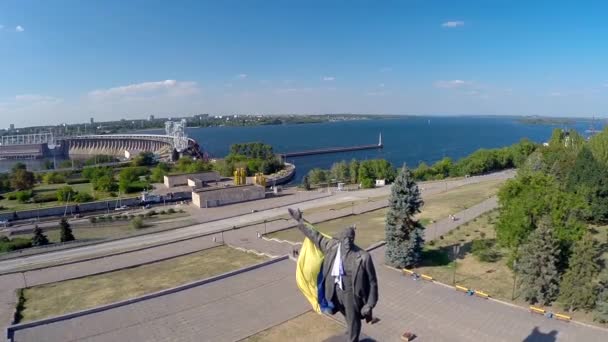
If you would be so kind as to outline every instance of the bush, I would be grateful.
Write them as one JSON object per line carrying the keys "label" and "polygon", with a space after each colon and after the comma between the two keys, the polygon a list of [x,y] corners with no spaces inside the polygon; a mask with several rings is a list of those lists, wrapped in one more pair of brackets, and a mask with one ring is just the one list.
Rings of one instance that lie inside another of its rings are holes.
{"label": "bush", "polygon": [[10,193],[6,194],[6,199],[9,200],[16,200],[16,192],[12,192],[14,193]]}
{"label": "bush", "polygon": [[375,181],[369,178],[365,178],[361,180],[361,187],[365,189],[369,188],[373,188],[375,185]]}
{"label": "bush", "polygon": [[135,229],[140,229],[144,227],[144,223],[142,218],[138,216],[138,217],[132,219],[131,222],[131,226]]}
{"label": "bush", "polygon": [[73,201],[76,194],[76,191],[71,187],[66,185],[59,189],[58,189],[56,193],[56,197],[57,201]]}
{"label": "bush", "polygon": [[472,254],[477,257],[479,261],[486,262],[495,262],[499,260],[502,256],[499,251],[496,250],[495,245],[495,240],[481,240],[477,239],[473,240],[471,250]]}
{"label": "bush", "polygon": [[94,200],[93,195],[92,197],[89,193],[83,192],[78,192],[74,197],[74,201],[79,203],[90,202]]}
{"label": "bush", "polygon": [[16,238],[10,239],[6,237],[2,237],[0,240],[0,252],[8,252],[17,250],[31,247],[32,245],[31,240],[27,238]]}
{"label": "bush", "polygon": [[19,191],[15,193],[15,197],[19,202],[24,203],[28,201],[28,200],[32,198],[33,192],[30,190],[26,190],[28,191]]}
{"label": "bush", "polygon": [[70,179],[66,181],[66,184],[70,185],[81,184],[90,183],[90,180],[89,180],[85,178],[79,178],[75,179]]}
{"label": "bush", "polygon": [[89,222],[92,224],[96,224],[97,222],[97,217],[91,216],[93,217],[89,217]]}
{"label": "bush", "polygon": [[57,197],[55,193],[50,193],[46,192],[48,193],[42,193],[36,194],[33,198],[33,202],[38,203],[44,203],[53,202],[57,200]]}
{"label": "bush", "polygon": [[172,214],[176,213],[175,209],[171,208],[170,207],[167,211],[168,214]]}
{"label": "bush", "polygon": [[167,211],[163,210],[161,210],[160,213],[160,215],[166,215],[167,213]]}

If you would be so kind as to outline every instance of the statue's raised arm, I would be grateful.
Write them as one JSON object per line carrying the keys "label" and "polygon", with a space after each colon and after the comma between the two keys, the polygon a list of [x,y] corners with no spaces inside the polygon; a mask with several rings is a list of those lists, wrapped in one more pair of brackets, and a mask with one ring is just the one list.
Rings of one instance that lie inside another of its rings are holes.
{"label": "statue's raised arm", "polygon": [[288,211],[290,215],[293,219],[297,221],[297,228],[308,238],[325,254],[336,242],[332,239],[325,236],[314,229],[312,227],[309,223],[305,222],[302,215],[302,212],[298,209],[289,208]]}

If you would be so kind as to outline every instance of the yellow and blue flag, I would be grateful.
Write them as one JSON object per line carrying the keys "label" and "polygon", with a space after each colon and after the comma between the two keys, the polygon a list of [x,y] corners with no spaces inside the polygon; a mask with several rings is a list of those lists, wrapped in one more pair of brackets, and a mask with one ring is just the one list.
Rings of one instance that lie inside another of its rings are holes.
{"label": "yellow and blue flag", "polygon": [[[322,272],[322,268],[324,257],[323,253],[310,239],[305,238],[299,253],[296,272],[296,281],[300,290],[310,303],[316,312],[320,313],[331,306],[325,299],[324,290],[324,280]],[[311,224],[306,225],[312,229],[315,229]],[[322,235],[328,238],[332,238],[324,234]]]}

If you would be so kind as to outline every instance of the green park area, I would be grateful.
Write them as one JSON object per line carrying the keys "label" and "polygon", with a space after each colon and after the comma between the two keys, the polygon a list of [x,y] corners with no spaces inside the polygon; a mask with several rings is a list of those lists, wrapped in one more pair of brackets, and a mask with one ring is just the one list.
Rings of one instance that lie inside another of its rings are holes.
{"label": "green park area", "polygon": [[310,311],[297,317],[258,333],[238,342],[279,342],[288,341],[297,342],[322,341],[333,336],[339,335],[344,332],[344,327],[339,324],[331,318]]}
{"label": "green park area", "polygon": [[265,261],[263,257],[243,252],[224,246],[220,246],[192,254],[137,267],[76,279],[69,280],[27,288],[22,291],[23,300],[18,314],[23,322],[64,314],[140,296],[220,274]]}
{"label": "green park area", "polygon": [[[496,194],[504,180],[493,180],[489,181],[465,185],[441,193],[425,196],[425,204],[419,217],[422,223],[427,223],[445,218],[450,214],[453,214],[478,203]],[[346,227],[353,225],[357,226],[356,243],[362,247],[368,247],[377,242],[384,240],[385,234],[385,220],[387,208],[356,215],[352,215],[337,219],[319,223],[315,225],[320,231],[333,236]],[[303,238],[301,233],[293,228],[267,235],[268,237],[295,242],[301,242]],[[350,202],[338,204],[334,207],[323,208],[323,210],[340,209],[351,206]],[[311,213],[305,211],[304,215]]]}

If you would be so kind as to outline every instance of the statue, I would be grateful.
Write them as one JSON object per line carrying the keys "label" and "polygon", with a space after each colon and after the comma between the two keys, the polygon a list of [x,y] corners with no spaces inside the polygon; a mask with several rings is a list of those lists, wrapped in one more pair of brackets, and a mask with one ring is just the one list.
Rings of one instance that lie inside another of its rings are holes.
{"label": "statue", "polygon": [[297,228],[320,249],[325,256],[321,269],[323,280],[324,294],[332,315],[339,311],[344,317],[347,324],[346,340],[350,342],[358,342],[361,329],[361,320],[365,318],[367,322],[372,321],[372,310],[376,305],[378,297],[377,279],[372,259],[368,252],[360,248],[354,244],[355,236],[355,227],[350,227],[341,232],[337,238],[328,238],[305,224],[300,210],[294,209],[289,209],[290,216],[298,222]]}

